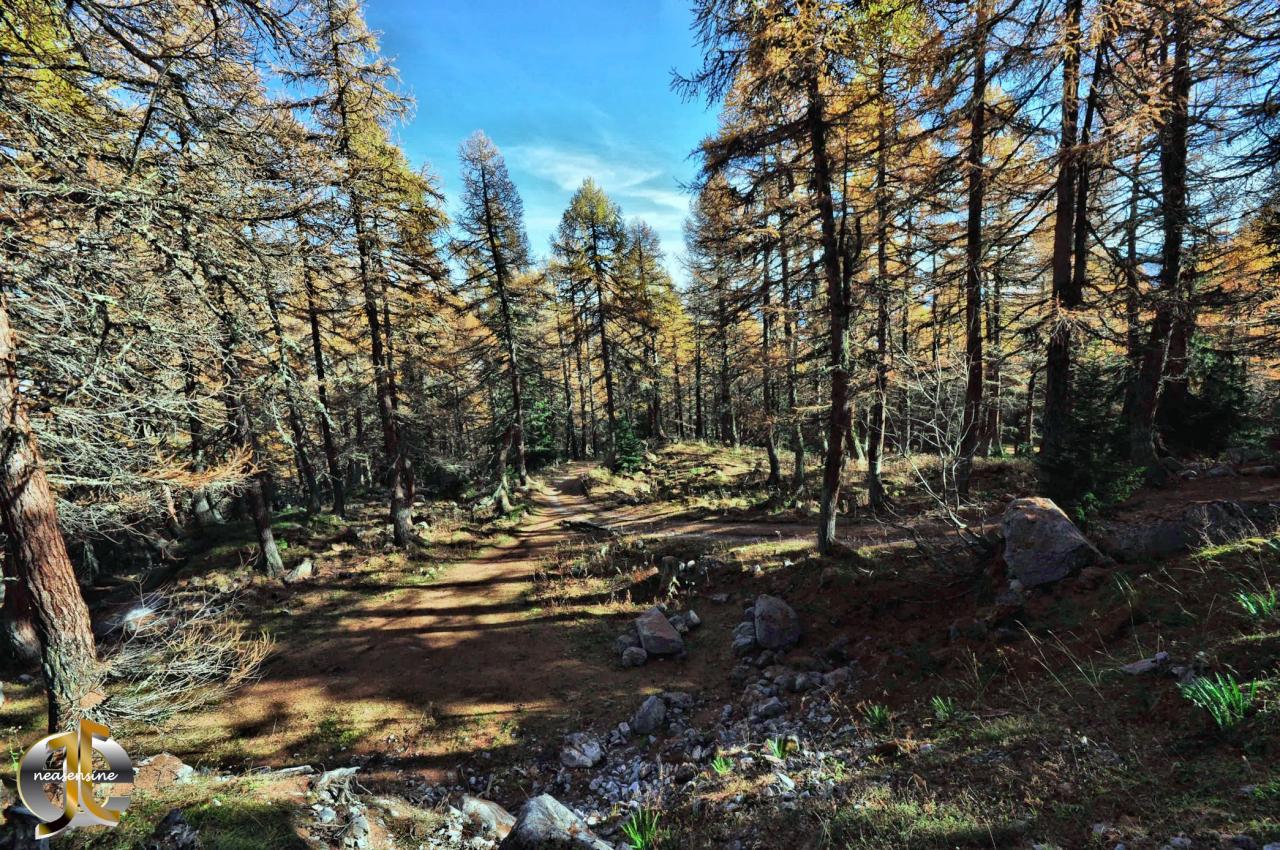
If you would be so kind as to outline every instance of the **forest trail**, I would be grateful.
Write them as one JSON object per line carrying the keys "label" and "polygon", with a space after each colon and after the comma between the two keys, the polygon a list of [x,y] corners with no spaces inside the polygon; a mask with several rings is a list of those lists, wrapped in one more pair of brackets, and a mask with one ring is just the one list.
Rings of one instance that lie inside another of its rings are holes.
{"label": "forest trail", "polygon": [[[597,517],[580,483],[590,464],[568,464],[556,470],[529,497],[530,510],[521,525],[504,539],[447,568],[430,584],[390,584],[379,574],[377,554],[354,578],[330,575],[321,563],[319,579],[286,602],[300,620],[264,667],[259,680],[235,692],[219,709],[191,719],[197,740],[236,739],[232,749],[205,757],[281,766],[330,750],[348,734],[359,753],[378,743],[372,754],[390,770],[428,770],[458,763],[462,751],[498,753],[543,722],[618,710],[647,689],[687,687],[701,675],[701,664],[651,665],[641,670],[618,670],[611,651],[580,627],[585,615],[593,619],[609,614],[608,606],[540,608],[531,597],[539,564],[560,546],[581,536],[563,526],[565,520],[592,520]],[[193,741],[189,756],[197,756],[201,748]]]}
{"label": "forest trail", "polygon": [[[276,649],[256,681],[234,692],[220,707],[190,719],[176,751],[190,759],[285,766],[347,749],[399,775],[421,769],[433,775],[471,757],[500,759],[503,749],[528,745],[530,736],[557,735],[597,718],[624,719],[643,695],[658,689],[703,689],[733,664],[727,641],[712,641],[681,663],[620,670],[611,647],[623,601],[599,598],[542,606],[536,594],[536,571],[559,547],[584,538],[564,524],[568,520],[597,522],[623,533],[699,536],[732,542],[809,540],[813,524],[741,517],[693,517],[652,505],[602,509],[587,496],[582,483],[593,465],[573,462],[554,469],[528,496],[529,511],[516,529],[458,562],[415,561],[424,568],[446,567],[439,577],[421,580],[390,567],[387,554],[363,554],[346,569],[320,555],[316,580],[275,594],[285,618]],[[730,631],[740,612],[736,605],[713,605],[699,604],[709,635]],[[904,532],[868,521],[841,527],[841,537],[848,543],[888,539]]]}

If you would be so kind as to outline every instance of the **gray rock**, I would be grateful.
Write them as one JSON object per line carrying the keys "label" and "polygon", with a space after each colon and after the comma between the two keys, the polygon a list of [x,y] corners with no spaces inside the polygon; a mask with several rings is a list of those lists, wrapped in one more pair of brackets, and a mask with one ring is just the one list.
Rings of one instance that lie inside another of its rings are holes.
{"label": "gray rock", "polygon": [[831,671],[823,675],[822,680],[823,687],[833,691],[847,687],[852,680],[852,671],[847,667],[842,667]]}
{"label": "gray rock", "polygon": [[352,813],[342,834],[342,847],[354,850],[365,850],[371,846],[371,831],[369,822],[364,812],[356,810]]}
{"label": "gray rock", "polygon": [[670,707],[682,710],[687,710],[693,707],[695,700],[694,696],[684,691],[667,691],[662,693],[662,699]]}
{"label": "gray rock", "polygon": [[314,566],[311,559],[307,558],[302,561],[291,570],[283,576],[283,580],[285,584],[290,584],[307,580],[313,577],[314,573]]}
{"label": "gray rock", "polygon": [[678,613],[669,618],[673,627],[682,635],[700,626],[702,622],[700,617],[692,610]]}
{"label": "gray rock", "polygon": [[1141,675],[1155,672],[1164,668],[1169,664],[1169,657],[1168,652],[1157,652],[1153,657],[1136,661],[1121,667],[1121,671],[1130,675]]}
{"label": "gray rock", "polygon": [[317,821],[322,824],[328,824],[334,822],[337,817],[337,812],[332,807],[326,806],[319,806],[315,812]]}
{"label": "gray rock", "polygon": [[565,766],[571,768],[584,769],[593,767],[602,761],[604,757],[603,749],[597,740],[587,733],[573,733],[565,739],[566,743],[560,754],[561,763]]}
{"label": "gray rock", "polygon": [[511,831],[517,819],[502,807],[491,801],[465,794],[462,798],[461,810],[477,827],[487,834],[495,835],[499,839],[505,838]]}
{"label": "gray rock", "polygon": [[809,672],[803,672],[796,675],[790,686],[791,691],[801,693],[816,689],[823,684],[823,674],[811,671]]}
{"label": "gray rock", "polygon": [[642,648],[638,646],[629,647],[622,652],[621,659],[623,667],[637,667],[642,666],[648,661],[648,653]]}
{"label": "gray rock", "polygon": [[1011,575],[1028,588],[1055,582],[1104,559],[1102,555],[1075,526],[1061,509],[1049,499],[1036,497],[1017,499],[1009,505],[1002,519],[1002,530],[1005,541],[1004,558]]}
{"label": "gray rock", "polygon": [[647,698],[638,709],[630,724],[633,731],[641,735],[649,735],[661,728],[666,716],[666,705],[661,697],[655,695]]}
{"label": "gray rock", "polygon": [[754,605],[754,626],[756,642],[764,648],[774,650],[790,647],[799,641],[801,632],[797,614],[787,603],[776,597],[761,594]]}
{"label": "gray rock", "polygon": [[596,837],[583,820],[547,793],[528,801],[521,810],[514,827],[499,846],[499,850],[613,850],[612,846]]}
{"label": "gray rock", "polygon": [[679,634],[659,608],[653,607],[636,619],[635,624],[642,647],[649,655],[675,655],[684,651],[684,643]]}
{"label": "gray rock", "polygon": [[614,642],[614,648],[617,654],[623,656],[628,648],[640,648],[640,638],[633,628],[617,636]]}
{"label": "gray rock", "polygon": [[181,810],[175,808],[169,811],[143,845],[144,850],[198,850],[202,846],[198,833],[187,821]]}
{"label": "gray rock", "polygon": [[771,697],[754,705],[751,710],[751,714],[754,718],[761,719],[768,719],[778,717],[785,713],[786,709],[786,705],[777,697]]}

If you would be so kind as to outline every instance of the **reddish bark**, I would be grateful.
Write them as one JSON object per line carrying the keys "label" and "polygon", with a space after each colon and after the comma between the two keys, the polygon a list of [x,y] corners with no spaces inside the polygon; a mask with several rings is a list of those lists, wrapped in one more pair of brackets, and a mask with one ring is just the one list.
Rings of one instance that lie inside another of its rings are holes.
{"label": "reddish bark", "polygon": [[47,687],[49,727],[52,733],[70,723],[79,710],[81,700],[91,684],[96,664],[96,650],[88,614],[58,522],[55,499],[44,471],[43,462],[22,401],[16,369],[14,337],[8,322],[7,301],[0,295],[0,418],[0,520],[9,539],[12,570],[29,596],[33,623],[41,646],[41,662]]}

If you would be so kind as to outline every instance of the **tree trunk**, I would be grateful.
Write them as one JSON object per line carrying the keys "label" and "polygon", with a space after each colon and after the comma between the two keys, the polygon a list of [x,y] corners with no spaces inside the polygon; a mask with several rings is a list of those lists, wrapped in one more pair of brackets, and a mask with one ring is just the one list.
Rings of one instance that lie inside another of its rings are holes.
{"label": "tree trunk", "polygon": [[718,412],[719,436],[721,444],[737,447],[738,442],[732,407],[732,396],[729,343],[729,318],[724,289],[726,283],[717,276],[717,335],[720,343],[718,381]]}
{"label": "tree trunk", "polygon": [[781,484],[780,462],[777,449],[776,432],[776,414],[773,394],[772,367],[772,333],[773,319],[772,288],[769,276],[771,259],[769,250],[766,248],[763,255],[761,289],[762,359],[762,388],[765,424],[765,445],[769,467],[769,472],[766,485],[769,489],[777,489]]}
{"label": "tree trunk", "polygon": [[581,459],[578,448],[573,411],[573,400],[570,381],[570,361],[565,346],[564,335],[559,315],[557,311],[556,320],[557,341],[559,345],[561,364],[563,392],[565,401],[566,429],[566,454],[574,461]]}
{"label": "tree trunk", "polygon": [[983,251],[983,211],[986,180],[984,164],[987,26],[985,0],[979,0],[976,11],[973,89],[970,108],[971,121],[968,157],[968,208],[966,233],[965,304],[965,358],[967,377],[956,480],[958,495],[967,497],[977,443],[983,395],[983,359],[981,266]]}
{"label": "tree trunk", "polygon": [[[1137,249],[1137,237],[1140,191],[1140,177],[1141,151],[1135,150],[1133,163],[1130,175],[1130,192],[1125,229],[1126,254],[1124,271],[1125,281],[1125,305],[1127,353],[1131,370],[1136,370],[1141,360],[1141,294],[1139,282],[1139,263]],[[1129,384],[1133,386],[1134,382],[1131,376]],[[1126,408],[1129,402],[1126,398]]]}
{"label": "tree trunk", "polygon": [[983,454],[995,457],[1003,456],[1002,366],[1003,362],[1001,335],[1001,306],[1002,292],[1001,277],[997,268],[992,275],[992,291],[985,305],[987,353],[986,360],[986,380],[987,386],[986,419],[983,429]]}
{"label": "tree trunk", "polygon": [[661,441],[666,439],[665,426],[662,407],[661,366],[659,351],[658,332],[654,329],[650,345],[652,378],[650,389],[651,393],[650,404],[650,434]]}
{"label": "tree trunk", "polygon": [[40,642],[42,667],[48,695],[48,723],[51,734],[70,726],[80,709],[82,700],[95,680],[96,649],[87,608],[81,594],[58,522],[55,500],[44,471],[43,461],[25,409],[16,368],[16,341],[8,321],[7,298],[0,294],[0,405],[0,519],[9,542],[10,567],[27,594],[35,632]]}
{"label": "tree trunk", "polygon": [[784,309],[784,332],[787,354],[787,367],[786,371],[788,418],[790,424],[793,461],[791,490],[797,494],[803,489],[805,478],[805,452],[804,437],[798,405],[797,371],[798,343],[794,320],[798,306],[793,291],[790,269],[789,246],[780,222],[780,279]]}
{"label": "tree trunk", "polygon": [[831,371],[830,398],[827,427],[827,446],[824,464],[819,510],[818,547],[820,554],[831,554],[836,538],[836,520],[844,460],[843,439],[850,422],[849,393],[850,376],[846,350],[846,342],[850,310],[848,296],[842,277],[840,251],[837,241],[831,182],[831,170],[826,148],[827,125],[824,115],[824,101],[816,71],[808,81],[807,120],[813,159],[813,188],[817,204],[821,229],[821,261],[826,284],[829,316],[829,363]]}
{"label": "tree trunk", "polygon": [[332,426],[323,349],[318,312],[315,302],[314,282],[309,269],[304,268],[304,283],[307,300],[307,307],[314,366],[317,381],[318,417],[326,463],[334,513],[340,516],[346,516],[345,490],[338,452]]}
{"label": "tree trunk", "polygon": [[[233,440],[246,454],[255,469],[246,486],[246,492],[251,518],[254,524],[265,573],[270,577],[277,577],[283,573],[283,563],[274,539],[270,509],[267,496],[269,488],[265,466],[259,462],[257,442],[247,410],[238,388],[241,380],[234,370],[227,375],[228,388],[225,398],[231,426]],[[226,359],[234,356],[228,353]]]}
{"label": "tree trunk", "polygon": [[594,406],[588,409],[588,389],[589,377],[584,369],[583,348],[583,336],[581,328],[581,319],[577,311],[576,300],[571,290],[570,296],[571,316],[573,323],[573,347],[575,360],[580,418],[582,424],[581,431],[579,457],[585,457],[588,452],[588,439],[590,439],[590,452],[596,455]]}
{"label": "tree trunk", "polygon": [[1033,369],[1028,380],[1027,392],[1024,416],[1023,443],[1025,453],[1034,454],[1035,431],[1034,424],[1034,402],[1038,372]]}
{"label": "tree trunk", "polygon": [[605,271],[600,257],[597,236],[593,228],[592,237],[592,261],[593,283],[597,300],[597,331],[600,338],[600,355],[606,394],[606,412],[608,427],[605,454],[606,465],[612,470],[617,466],[617,422],[614,377],[610,343],[608,335],[608,313],[609,307],[604,294],[604,285]]}
{"label": "tree trunk", "polygon": [[682,383],[680,378],[681,368],[679,361],[679,344],[672,344],[673,384],[676,418],[677,440],[682,442],[686,436],[686,427],[685,404]]}
{"label": "tree trunk", "polygon": [[492,216],[487,179],[483,167],[480,172],[484,206],[484,223],[495,270],[495,284],[498,296],[504,331],[504,342],[512,399],[513,409],[516,469],[520,486],[527,486],[528,480],[524,431],[525,427],[525,414],[523,401],[521,376],[516,355],[515,330],[508,292],[509,274],[498,239],[497,229]]}
{"label": "tree trunk", "polygon": [[1187,191],[1186,180],[1189,124],[1188,105],[1192,79],[1189,63],[1189,13],[1180,8],[1173,20],[1174,66],[1169,79],[1166,119],[1160,130],[1160,171],[1163,242],[1161,261],[1159,302],[1135,382],[1132,407],[1129,413],[1130,462],[1145,469],[1148,481],[1161,484],[1166,476],[1157,456],[1156,416],[1171,334],[1182,300],[1182,248],[1187,215]]}
{"label": "tree trunk", "polygon": [[700,325],[695,324],[695,411],[694,415],[695,425],[695,439],[702,441],[706,439],[706,434],[703,403],[703,361],[701,340]]}
{"label": "tree trunk", "polygon": [[493,497],[498,515],[503,516],[510,513],[513,509],[509,496],[509,488],[507,471],[510,460],[510,454],[514,444],[518,444],[519,436],[515,433],[518,426],[512,422],[503,432],[494,461],[494,476],[497,482],[497,486]]}
{"label": "tree trunk", "polygon": [[1063,491],[1063,480],[1071,477],[1072,411],[1071,375],[1072,331],[1070,312],[1081,305],[1083,298],[1082,288],[1077,288],[1072,263],[1075,248],[1077,163],[1076,142],[1078,117],[1082,0],[1068,0],[1065,33],[1060,139],[1052,259],[1052,322],[1046,360],[1045,398],[1042,440],[1038,463],[1042,485],[1049,495],[1061,499],[1071,495]]}
{"label": "tree trunk", "polygon": [[882,478],[882,461],[885,439],[889,365],[888,361],[889,323],[889,290],[887,249],[888,235],[887,157],[887,119],[884,106],[885,89],[883,63],[878,74],[879,104],[877,126],[877,147],[875,197],[877,246],[876,313],[875,387],[870,416],[866,459],[867,469],[866,478],[870,509],[877,510],[885,508],[887,500]]}
{"label": "tree trunk", "polygon": [[313,515],[320,511],[321,503],[319,486],[306,444],[306,436],[296,396],[295,377],[287,360],[285,338],[279,316],[278,305],[270,287],[270,280],[264,280],[264,294],[273,331],[276,337],[278,353],[277,364],[286,401],[286,418],[290,433],[295,464],[299,478],[305,491],[307,513]]}
{"label": "tree trunk", "polygon": [[388,358],[384,349],[377,294],[372,280],[370,235],[367,231],[359,198],[352,200],[352,216],[355,228],[359,260],[359,270],[364,302],[364,310],[369,333],[375,382],[375,391],[383,437],[384,452],[389,468],[389,511],[395,546],[406,548],[413,539],[411,505],[408,500],[406,463],[400,445],[393,400]]}

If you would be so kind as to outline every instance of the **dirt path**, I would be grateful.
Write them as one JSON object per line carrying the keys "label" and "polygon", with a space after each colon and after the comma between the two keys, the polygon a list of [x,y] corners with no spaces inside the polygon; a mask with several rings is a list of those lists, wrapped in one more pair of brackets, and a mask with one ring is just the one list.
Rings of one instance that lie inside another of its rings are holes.
{"label": "dirt path", "polygon": [[[591,466],[571,463],[557,470],[531,498],[531,509],[516,532],[462,562],[449,564],[440,579],[413,581],[415,569],[388,569],[388,555],[361,553],[344,567],[317,554],[318,579],[298,588],[272,591],[286,615],[277,650],[264,667],[260,680],[237,691],[215,711],[198,712],[167,747],[195,761],[281,765],[365,755],[385,764],[388,773],[437,772],[471,758],[499,758],[506,747],[528,747],[530,736],[558,737],[593,720],[625,720],[643,695],[658,689],[705,689],[710,683],[723,684],[723,670],[732,665],[727,642],[713,638],[732,628],[739,615],[738,605],[699,601],[698,610],[708,625],[694,640],[703,644],[683,662],[658,663],[631,670],[618,669],[610,644],[629,614],[624,606],[599,601],[542,609],[531,597],[536,569],[557,547],[579,536],[562,526],[566,519],[598,520],[627,532],[706,536],[731,540],[806,540],[813,534],[812,524],[677,516],[651,506],[600,512],[584,494],[580,481]],[[872,524],[842,528],[845,540],[887,538],[892,530]]]}
{"label": "dirt path", "polygon": [[[658,664],[638,670],[618,670],[607,647],[614,629],[585,627],[612,613],[605,607],[544,610],[533,606],[528,596],[537,564],[574,535],[562,526],[563,520],[589,518],[592,510],[578,483],[587,466],[571,465],[563,468],[533,495],[531,511],[509,541],[481,551],[466,562],[449,566],[440,579],[428,584],[383,584],[375,565],[352,578],[330,577],[321,559],[318,580],[286,601],[301,619],[268,662],[260,680],[236,692],[217,712],[203,713],[182,731],[191,758],[288,765],[348,744],[401,772],[418,767],[430,772],[487,749],[493,758],[521,737],[572,724],[599,711],[624,717],[638,696],[659,687],[688,687],[702,664]],[[342,608],[335,599],[355,600]]]}

